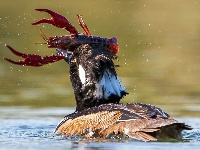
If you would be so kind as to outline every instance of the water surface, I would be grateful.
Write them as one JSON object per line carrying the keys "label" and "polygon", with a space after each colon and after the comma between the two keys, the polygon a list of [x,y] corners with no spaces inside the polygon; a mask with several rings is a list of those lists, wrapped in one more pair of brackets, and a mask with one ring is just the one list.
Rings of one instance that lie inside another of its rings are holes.
{"label": "water surface", "polygon": [[56,126],[62,118],[65,115],[74,111],[74,108],[56,108],[36,109],[32,109],[25,107],[4,107],[0,109],[1,118],[0,116],[0,149],[4,150],[6,149],[13,150],[42,149],[48,149],[52,150],[59,149],[59,150],[64,149],[82,150],[86,149],[97,150],[104,150],[139,149],[139,148],[146,149],[175,149],[179,148],[184,149],[191,149],[191,145],[194,150],[199,149],[200,143],[200,118],[176,118],[180,121],[185,122],[195,128],[191,131],[186,131],[183,133],[184,137],[187,141],[183,142],[141,142],[132,140],[114,141],[116,142],[108,141],[101,141],[97,142],[87,141],[80,141],[76,138],[68,139],[54,133]]}

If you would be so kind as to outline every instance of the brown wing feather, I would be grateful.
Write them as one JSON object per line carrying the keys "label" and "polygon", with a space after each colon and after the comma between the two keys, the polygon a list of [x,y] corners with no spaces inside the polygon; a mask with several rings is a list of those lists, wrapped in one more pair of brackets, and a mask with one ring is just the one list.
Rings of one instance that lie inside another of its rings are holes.
{"label": "brown wing feather", "polygon": [[155,141],[159,139],[170,138],[178,139],[181,138],[181,133],[182,129],[179,127],[184,125],[182,124],[184,123],[179,123],[179,122],[171,118],[170,119],[158,118],[156,119],[138,119],[134,120],[120,121],[120,120],[115,124],[112,125],[108,128],[100,132],[101,137],[105,138],[106,137],[117,134],[127,135],[132,138],[139,140],[146,141]]}
{"label": "brown wing feather", "polygon": [[146,133],[142,132],[133,132],[135,133],[131,133],[127,134],[129,135],[129,137],[139,140],[146,141],[157,141],[157,138],[154,137]]}
{"label": "brown wing feather", "polygon": [[[141,131],[131,132],[130,131],[127,127],[126,129],[126,122],[122,122],[115,124],[106,129],[102,131],[101,130],[100,137],[104,138],[109,136],[112,135],[122,134],[123,135],[127,135],[132,138],[139,140],[146,141],[156,141],[157,139],[151,135],[147,133]],[[155,131],[159,130],[160,129],[155,129]]]}
{"label": "brown wing feather", "polygon": [[126,121],[125,125],[124,127],[128,129],[129,129],[130,132],[144,131],[145,132],[155,131],[159,130],[160,127],[162,127],[176,123],[177,123],[177,121],[173,119],[168,119],[159,118],[155,119],[151,119],[149,120],[145,119],[141,119]]}
{"label": "brown wing feather", "polygon": [[128,136],[139,140],[148,141],[154,141],[158,139],[167,138],[172,138],[177,139],[181,138],[181,131],[184,129],[192,129],[191,127],[177,121],[172,118],[167,114],[160,109],[154,106],[143,104],[136,103],[132,104],[126,104],[128,105],[120,104],[106,104],[95,107],[71,114],[65,117],[57,127],[57,132],[70,136],[74,134],[78,134],[84,137],[100,137],[104,138],[119,134],[124,135],[128,135]]}
{"label": "brown wing feather", "polygon": [[70,119],[68,120],[60,126],[57,130],[58,133],[62,133],[71,136],[69,135],[78,134],[87,134],[90,132],[96,132],[100,129],[103,130],[107,128],[115,123],[120,119],[121,115],[120,111],[101,111],[103,112],[96,113],[92,113],[87,115],[83,115],[78,117],[74,119]]}

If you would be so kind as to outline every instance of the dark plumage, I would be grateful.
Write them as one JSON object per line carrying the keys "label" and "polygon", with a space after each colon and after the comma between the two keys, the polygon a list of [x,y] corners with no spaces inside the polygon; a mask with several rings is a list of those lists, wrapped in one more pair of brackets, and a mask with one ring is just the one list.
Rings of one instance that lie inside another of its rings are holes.
{"label": "dark plumage", "polygon": [[126,90],[121,84],[116,73],[114,64],[112,60],[114,55],[103,45],[91,45],[85,44],[74,48],[74,51],[67,55],[66,61],[67,61],[70,67],[70,77],[74,91],[76,102],[76,110],[75,112],[64,117],[57,127],[56,132],[70,136],[78,134],[86,138],[108,138],[115,135],[124,135],[138,140],[147,141],[154,141],[168,138],[177,139],[181,139],[181,134],[182,130],[191,130],[191,127],[175,120],[159,108],[151,105],[136,103],[123,104],[119,103],[120,99],[127,94]]}
{"label": "dark plumage", "polygon": [[[113,55],[106,47],[94,45],[91,46],[87,44],[78,47],[74,49],[73,54],[69,57],[65,58],[68,63],[70,67],[70,78],[74,91],[74,93],[76,101],[76,110],[80,111],[81,110],[102,104],[111,103],[119,103],[120,99],[127,94],[126,90],[120,85],[121,87],[114,85],[115,90],[119,91],[120,94],[117,94],[111,91],[110,95],[108,97],[102,96],[97,96],[99,93],[98,89],[96,87],[98,83],[103,78],[104,74],[109,72],[110,75],[108,80],[112,78],[115,78],[114,84],[118,82],[117,75],[115,69],[114,64],[112,60],[113,59]],[[85,72],[85,83],[82,83],[80,78],[79,71],[79,66],[81,65]],[[106,86],[102,86],[102,92],[100,92],[103,95],[106,90]],[[113,84],[114,83],[108,82],[105,83],[109,84]]]}

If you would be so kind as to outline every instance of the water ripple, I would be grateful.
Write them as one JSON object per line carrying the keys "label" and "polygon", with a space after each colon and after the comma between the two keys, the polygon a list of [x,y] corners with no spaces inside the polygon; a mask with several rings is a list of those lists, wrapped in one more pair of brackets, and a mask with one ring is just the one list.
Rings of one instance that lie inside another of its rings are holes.
{"label": "water ripple", "polygon": [[[113,149],[119,150],[124,149],[132,149],[134,144],[134,149],[158,149],[162,148],[162,150],[177,149],[177,147],[185,147],[182,149],[190,149],[192,144],[194,150],[199,149],[200,143],[200,120],[197,118],[177,118],[180,122],[185,122],[193,127],[194,129],[190,131],[183,131],[184,142],[141,142],[133,140],[126,139],[120,140],[113,139],[107,140],[84,140],[80,139],[75,136],[71,138],[67,138],[63,136],[58,135],[54,133],[57,124],[62,117],[66,115],[66,109],[60,108],[34,109],[22,108],[20,107],[15,109],[11,108],[7,108],[1,109],[0,128],[0,150],[7,149],[13,150],[18,149],[22,150],[25,149],[44,149],[48,148],[49,150],[62,149],[79,149],[83,150],[88,149],[90,150]],[[7,110],[3,114],[2,110]],[[73,111],[69,108],[69,112]],[[8,115],[13,113],[15,115]],[[12,111],[15,110],[15,112]]]}

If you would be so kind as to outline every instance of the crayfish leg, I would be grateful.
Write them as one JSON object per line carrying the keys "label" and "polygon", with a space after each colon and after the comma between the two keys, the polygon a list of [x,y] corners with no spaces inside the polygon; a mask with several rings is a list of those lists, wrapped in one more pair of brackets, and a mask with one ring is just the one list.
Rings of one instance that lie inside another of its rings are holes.
{"label": "crayfish leg", "polygon": [[88,28],[83,19],[82,15],[77,15],[78,17],[78,21],[79,25],[83,28],[84,32],[84,34],[89,35],[87,36],[91,36],[91,34]]}

